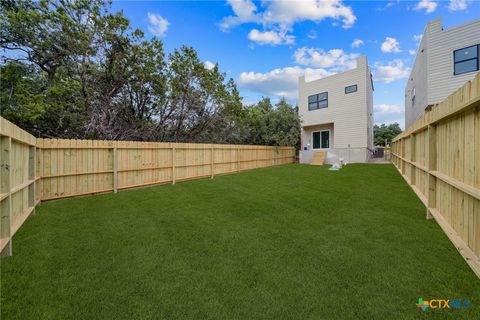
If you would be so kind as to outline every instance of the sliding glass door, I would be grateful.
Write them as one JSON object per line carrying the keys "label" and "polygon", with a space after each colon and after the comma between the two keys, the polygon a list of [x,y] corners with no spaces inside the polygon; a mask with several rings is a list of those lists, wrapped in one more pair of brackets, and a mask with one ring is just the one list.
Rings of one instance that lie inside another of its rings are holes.
{"label": "sliding glass door", "polygon": [[322,131],[312,132],[313,138],[313,149],[328,149],[329,147],[329,138],[330,132],[329,130],[326,130]]}

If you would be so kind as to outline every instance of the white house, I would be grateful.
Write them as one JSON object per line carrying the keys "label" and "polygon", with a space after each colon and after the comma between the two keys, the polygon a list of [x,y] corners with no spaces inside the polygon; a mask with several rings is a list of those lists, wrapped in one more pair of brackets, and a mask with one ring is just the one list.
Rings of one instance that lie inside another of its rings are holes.
{"label": "white house", "polygon": [[473,79],[479,68],[480,46],[480,18],[449,29],[442,29],[442,19],[430,21],[426,26],[417,53],[412,70],[405,89],[405,128],[407,128],[430,107],[442,101],[469,80]]}
{"label": "white house", "polygon": [[357,62],[357,68],[317,80],[306,82],[304,76],[299,78],[299,95],[298,99],[299,113],[302,121],[300,163],[310,163],[314,157],[315,153],[322,152],[326,157],[326,163],[338,163],[342,160],[347,163],[354,162],[366,162],[370,157],[373,146],[373,86],[371,73],[367,63],[367,57],[358,57]]}

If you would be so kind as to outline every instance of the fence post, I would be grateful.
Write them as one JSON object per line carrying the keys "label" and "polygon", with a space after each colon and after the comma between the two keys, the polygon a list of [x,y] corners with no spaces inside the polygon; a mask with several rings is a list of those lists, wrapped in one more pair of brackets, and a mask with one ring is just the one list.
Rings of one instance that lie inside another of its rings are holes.
{"label": "fence post", "polygon": [[214,153],[215,155],[214,151],[214,147],[212,145],[211,150],[211,179],[215,178],[214,177]]}
{"label": "fence post", "polygon": [[36,176],[35,178],[36,172],[36,147],[34,146],[30,146],[29,149],[29,170],[28,175],[29,175],[28,179],[33,182],[29,185],[28,190],[28,197],[29,207],[34,207],[32,214],[36,214],[35,206],[36,184]]}
{"label": "fence post", "polygon": [[429,125],[427,131],[428,148],[426,155],[426,162],[428,171],[427,190],[427,206],[426,219],[432,219],[431,209],[436,207],[436,200],[437,184],[436,177],[430,173],[437,169],[437,162],[436,137],[436,127],[433,125]]}
{"label": "fence post", "polygon": [[[413,164],[416,160],[416,136],[413,132],[410,137],[410,160]],[[416,174],[415,176],[416,171],[416,167],[412,164],[410,164],[410,181],[411,185],[416,185]]]}
{"label": "fence post", "polygon": [[12,157],[11,153],[12,149],[12,144],[11,137],[1,137],[0,146],[1,144],[1,187],[2,199],[5,194],[5,199],[1,203],[1,223],[0,238],[8,238],[8,242],[1,252],[0,256],[12,256],[12,239],[10,238],[11,230],[10,231],[11,223],[12,200],[11,197],[11,186],[12,182],[11,173],[11,163]]}
{"label": "fence post", "polygon": [[398,168],[401,174],[402,172],[403,174],[402,166],[403,162],[401,158],[402,156],[402,138],[400,138],[397,142],[397,147],[398,155],[397,160],[398,158]]}
{"label": "fence post", "polygon": [[116,147],[114,147],[113,150],[113,175],[114,173],[113,180],[113,185],[114,193],[117,193],[118,191],[118,151]]}
{"label": "fence post", "polygon": [[[36,198],[36,200],[38,205],[40,205],[42,197],[43,189],[42,183],[43,169],[43,152],[41,147],[43,146],[43,140],[41,139],[36,139],[36,147],[35,145],[36,153],[36,171],[38,168],[38,179],[36,182],[36,197],[38,192],[38,202]],[[37,179],[37,171],[35,175]]]}
{"label": "fence post", "polygon": [[238,145],[237,148],[237,172],[240,172],[240,149]]}
{"label": "fence post", "polygon": [[172,147],[172,159],[171,157],[172,165],[172,184],[175,184],[176,172],[175,164],[176,160],[176,148],[174,147]]}

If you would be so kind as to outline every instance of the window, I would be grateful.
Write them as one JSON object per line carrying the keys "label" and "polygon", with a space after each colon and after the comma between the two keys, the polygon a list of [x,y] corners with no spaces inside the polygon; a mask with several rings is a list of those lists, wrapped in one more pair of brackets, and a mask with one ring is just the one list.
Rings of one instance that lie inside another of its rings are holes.
{"label": "window", "polygon": [[415,86],[412,90],[412,100],[411,98],[412,102],[412,106],[414,106],[415,102],[416,94],[416,90]]}
{"label": "window", "polygon": [[345,87],[345,94],[347,94],[357,92],[357,85],[353,85]]}
{"label": "window", "polygon": [[454,75],[458,75],[479,70],[479,50],[480,45],[472,46],[454,51]]}
{"label": "window", "polygon": [[328,106],[328,92],[324,92],[318,94],[312,95],[308,97],[308,110],[314,110],[322,108],[327,108]]}
{"label": "window", "polygon": [[328,149],[329,147],[329,135],[330,131],[329,130],[326,130],[322,131],[312,132],[313,138],[313,149]]}

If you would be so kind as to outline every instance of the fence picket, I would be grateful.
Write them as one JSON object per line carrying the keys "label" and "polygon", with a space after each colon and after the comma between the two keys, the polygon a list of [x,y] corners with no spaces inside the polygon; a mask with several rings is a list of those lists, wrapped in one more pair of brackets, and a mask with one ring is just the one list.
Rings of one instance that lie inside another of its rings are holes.
{"label": "fence picket", "polygon": [[[434,217],[475,273],[480,277],[480,95],[480,72],[473,80],[468,82],[441,103],[434,106],[402,133],[395,138],[392,143],[392,162],[424,203],[427,208],[427,218]],[[426,173],[426,188],[419,188],[419,181],[416,177],[421,170]],[[417,139],[420,135],[425,135],[426,139]],[[414,152],[423,147],[424,152]],[[404,144],[409,140],[409,148]],[[408,173],[406,167],[412,168]],[[423,142],[427,146],[419,146]]]}

